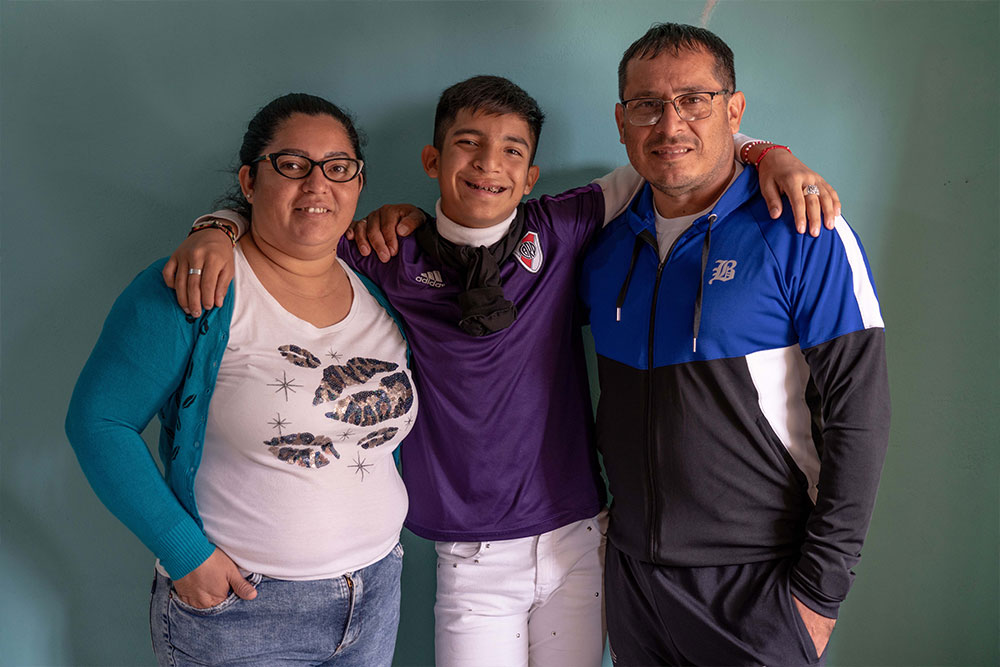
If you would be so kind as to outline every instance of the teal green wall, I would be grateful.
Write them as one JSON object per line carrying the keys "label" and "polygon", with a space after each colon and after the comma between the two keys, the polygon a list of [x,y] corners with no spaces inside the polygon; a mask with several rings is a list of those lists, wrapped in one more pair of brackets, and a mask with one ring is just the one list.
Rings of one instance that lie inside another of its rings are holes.
{"label": "teal green wall", "polygon": [[[582,183],[626,160],[613,126],[616,63],[623,49],[657,19],[698,23],[705,3],[455,2],[427,3],[3,2],[0,12],[0,322],[2,326],[2,454],[0,472],[0,664],[150,664],[146,615],[152,556],[98,503],[79,470],[61,428],[71,388],[114,297],[136,272],[180,242],[188,225],[230,182],[226,173],[248,119],[261,104],[284,92],[302,90],[323,95],[354,110],[369,136],[370,181],[361,208],[398,200],[433,205],[435,188],[419,168],[418,150],[429,141],[434,104],[440,89],[471,74],[494,73],[509,76],[535,95],[550,116],[537,157],[542,173],[538,194]],[[736,51],[738,84],[749,98],[744,130],[787,143],[840,190],[846,216],[864,238],[878,285],[887,329],[894,410],[892,441],[864,559],[832,642],[830,665],[990,665],[998,663],[998,318],[998,154],[1000,10],[996,2],[719,3],[708,22]],[[433,550],[409,535],[397,661],[402,666],[432,661]]]}

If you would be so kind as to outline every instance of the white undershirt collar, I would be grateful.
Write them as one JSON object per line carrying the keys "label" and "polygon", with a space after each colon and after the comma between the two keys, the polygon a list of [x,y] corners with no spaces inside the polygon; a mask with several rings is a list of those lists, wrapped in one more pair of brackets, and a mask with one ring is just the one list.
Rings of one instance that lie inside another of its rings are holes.
{"label": "white undershirt collar", "polygon": [[440,197],[435,206],[437,230],[441,237],[457,245],[476,247],[482,246],[489,247],[500,240],[505,236],[517,213],[516,208],[507,219],[485,228],[472,228],[461,225],[451,220],[442,213]]}

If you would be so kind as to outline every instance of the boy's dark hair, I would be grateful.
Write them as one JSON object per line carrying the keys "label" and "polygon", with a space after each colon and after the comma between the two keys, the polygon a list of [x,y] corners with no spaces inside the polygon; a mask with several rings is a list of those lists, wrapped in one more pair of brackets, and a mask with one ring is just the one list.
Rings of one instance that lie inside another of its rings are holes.
{"label": "boy's dark hair", "polygon": [[535,100],[517,85],[503,77],[482,75],[459,82],[446,89],[441,95],[436,109],[433,144],[438,150],[442,149],[445,135],[461,109],[493,115],[516,114],[528,123],[532,143],[530,161],[533,164],[541,129],[545,116]]}
{"label": "boy's dark hair", "polygon": [[682,49],[691,50],[704,49],[716,59],[715,74],[725,90],[735,91],[735,72],[733,51],[721,38],[706,29],[684,24],[668,23],[653,24],[654,25],[625,51],[620,62],[618,70],[619,100],[624,100],[627,66],[630,61],[636,58],[653,59],[662,52],[669,50],[676,56]]}
{"label": "boy's dark hair", "polygon": [[[294,114],[299,113],[312,116],[327,115],[340,122],[347,134],[354,150],[356,158],[363,161],[364,157],[361,148],[364,142],[364,137],[356,128],[350,115],[324,98],[304,93],[290,93],[273,100],[257,111],[249,123],[239,153],[239,164],[237,171],[244,165],[249,166],[251,175],[256,176],[259,163],[255,161],[273,139],[280,124]],[[252,209],[238,185],[216,202],[216,207],[233,209],[247,220],[251,220]],[[360,177],[365,177],[367,167],[363,167]]]}

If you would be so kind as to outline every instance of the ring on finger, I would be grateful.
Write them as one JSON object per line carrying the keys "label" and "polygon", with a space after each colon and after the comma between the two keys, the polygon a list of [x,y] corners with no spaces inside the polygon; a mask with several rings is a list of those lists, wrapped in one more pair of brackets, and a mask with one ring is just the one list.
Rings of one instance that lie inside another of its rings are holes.
{"label": "ring on finger", "polygon": [[820,190],[818,186],[814,184],[810,184],[803,187],[803,193],[805,196],[816,195],[816,196],[820,195]]}
{"label": "ring on finger", "polygon": [[202,269],[198,268],[189,268],[188,274],[191,275],[201,275],[202,273]]}

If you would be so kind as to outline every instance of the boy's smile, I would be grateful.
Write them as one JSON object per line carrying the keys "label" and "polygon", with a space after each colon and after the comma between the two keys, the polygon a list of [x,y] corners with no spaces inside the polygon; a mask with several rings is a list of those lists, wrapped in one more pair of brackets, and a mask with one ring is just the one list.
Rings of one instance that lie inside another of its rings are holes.
{"label": "boy's smile", "polygon": [[491,114],[461,109],[446,133],[440,150],[430,145],[423,148],[422,159],[425,170],[429,176],[438,180],[441,194],[441,209],[445,216],[461,226],[482,228],[492,226],[508,218],[524,196],[530,193],[538,177],[539,168],[530,164],[534,148],[528,123],[517,114]]}

